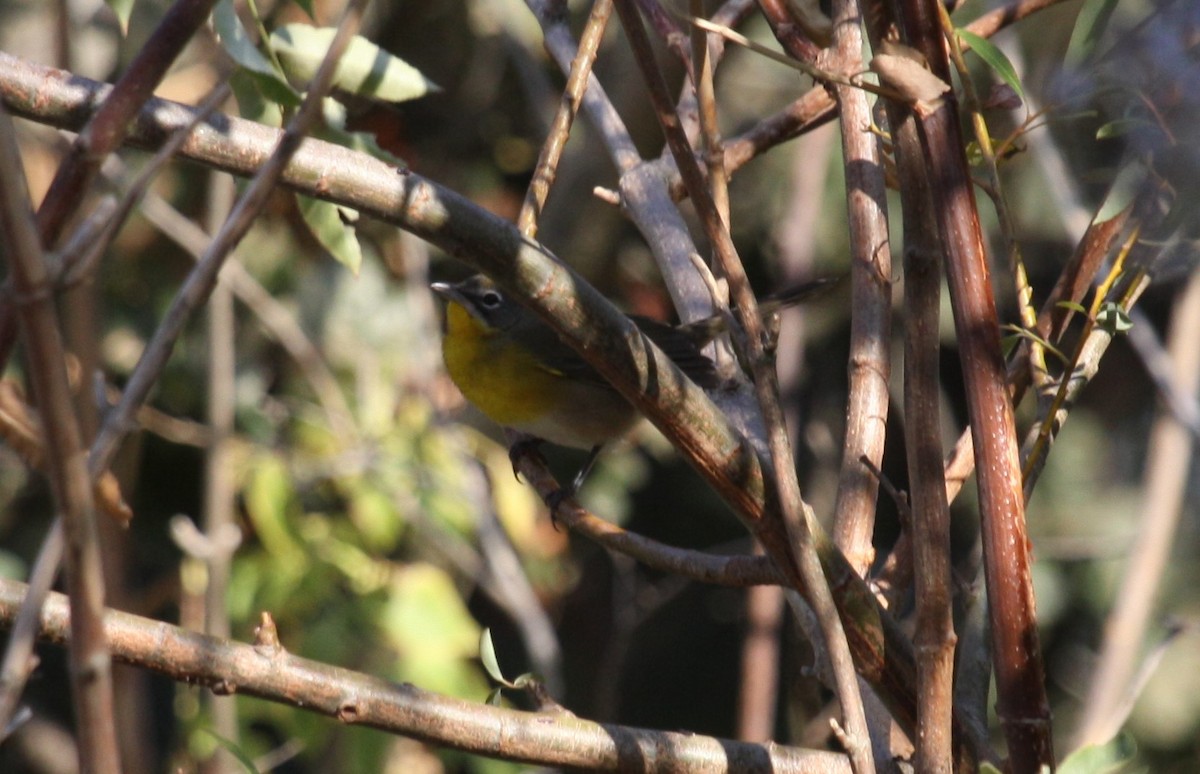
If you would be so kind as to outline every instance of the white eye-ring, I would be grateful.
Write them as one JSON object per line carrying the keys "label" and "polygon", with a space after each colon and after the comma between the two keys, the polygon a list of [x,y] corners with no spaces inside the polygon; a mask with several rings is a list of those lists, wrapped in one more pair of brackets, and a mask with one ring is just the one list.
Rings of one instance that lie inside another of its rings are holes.
{"label": "white eye-ring", "polygon": [[502,301],[502,297],[501,294],[493,290],[488,290],[482,294],[480,299],[481,303],[485,308],[494,309],[500,306]]}

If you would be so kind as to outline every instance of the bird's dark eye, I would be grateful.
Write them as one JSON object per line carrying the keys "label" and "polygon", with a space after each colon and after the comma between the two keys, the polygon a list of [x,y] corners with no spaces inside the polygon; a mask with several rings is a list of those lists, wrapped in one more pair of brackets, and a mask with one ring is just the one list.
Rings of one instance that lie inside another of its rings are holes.
{"label": "bird's dark eye", "polygon": [[502,300],[501,294],[493,290],[490,290],[483,293],[480,297],[480,301],[483,307],[490,309],[498,308],[501,304]]}

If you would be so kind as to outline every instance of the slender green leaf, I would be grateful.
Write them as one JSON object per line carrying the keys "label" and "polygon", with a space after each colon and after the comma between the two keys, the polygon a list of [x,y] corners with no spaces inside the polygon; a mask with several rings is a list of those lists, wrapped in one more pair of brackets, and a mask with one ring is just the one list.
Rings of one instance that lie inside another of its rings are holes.
{"label": "slender green leaf", "polygon": [[987,39],[960,27],[956,32],[960,39],[968,44],[971,50],[979,56],[1021,99],[1025,101],[1024,93],[1017,72],[1008,57],[996,46]]}
{"label": "slender green leaf", "polygon": [[484,628],[481,634],[479,648],[481,660],[485,670],[492,679],[506,686],[510,683],[505,679],[499,665],[489,628]]}
{"label": "slender green leaf", "polygon": [[1102,125],[1096,132],[1096,140],[1119,138],[1138,128],[1146,128],[1157,129],[1158,125],[1151,121],[1142,118],[1132,117],[1128,117],[1113,120]]}
{"label": "slender green leaf", "polygon": [[1079,11],[1064,60],[1068,66],[1078,66],[1094,56],[1099,42],[1117,5],[1117,0],[1086,0]]}
{"label": "slender green leaf", "polygon": [[219,40],[225,50],[238,65],[247,70],[269,76],[282,78],[282,74],[277,71],[270,62],[257,48],[244,28],[234,9],[232,0],[220,0],[213,12],[213,24]]}
{"label": "slender green leaf", "polygon": [[1011,324],[1005,324],[1002,329],[1010,331],[1014,334],[1012,338],[1028,340],[1041,346],[1050,354],[1065,362],[1067,357],[1047,340],[1035,331],[1019,326]]}
{"label": "slender green leaf", "polygon": [[[282,73],[257,48],[234,11],[232,0],[221,0],[213,11],[213,23],[219,40],[225,50],[239,67],[250,76],[268,99],[286,106],[294,107],[300,105],[300,99]],[[253,115],[245,116],[256,121]]]}

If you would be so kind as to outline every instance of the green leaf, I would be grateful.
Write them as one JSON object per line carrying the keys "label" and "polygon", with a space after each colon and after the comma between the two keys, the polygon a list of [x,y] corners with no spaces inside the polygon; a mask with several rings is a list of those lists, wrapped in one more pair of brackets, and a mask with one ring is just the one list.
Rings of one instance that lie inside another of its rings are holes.
{"label": "green leaf", "polygon": [[1103,35],[1117,4],[1117,0],[1086,0],[1079,11],[1064,60],[1068,66],[1077,66],[1094,56],[1100,39]]}
{"label": "green leaf", "polygon": [[1113,335],[1122,334],[1132,328],[1133,322],[1127,312],[1114,302],[1106,302],[1101,307],[1096,319],[1097,324],[1104,330]]}
{"label": "green leaf", "polygon": [[1155,123],[1145,119],[1134,117],[1128,117],[1113,120],[1101,126],[1096,132],[1095,138],[1099,140],[1117,138],[1127,135],[1136,128],[1158,128]]}
{"label": "green leaf", "polygon": [[1114,774],[1124,769],[1133,759],[1136,753],[1136,744],[1131,734],[1123,733],[1104,744],[1092,745],[1083,747],[1071,753],[1058,768],[1059,774]]}
{"label": "green leaf", "polygon": [[[361,36],[355,36],[345,50],[334,78],[334,87],[356,95],[394,102],[410,100],[439,89],[415,68]],[[270,38],[270,44],[290,77],[297,83],[308,83],[316,73],[336,34],[336,28],[316,27],[303,24],[290,24],[273,31]]]}
{"label": "green leaf", "polygon": [[[357,220],[358,215],[356,211],[309,197],[297,195],[297,201],[299,210],[308,228],[326,250],[340,263],[357,275],[362,263],[362,250],[352,223]],[[347,223],[343,215],[352,222]]]}
{"label": "green leaf", "polygon": [[268,99],[294,108],[300,104],[300,99],[284,76],[272,62],[257,49],[234,10],[232,0],[221,0],[213,11],[213,25],[222,46],[238,66],[249,75]]}
{"label": "green leaf", "polygon": [[1039,335],[1036,331],[1012,324],[1006,324],[1001,328],[1013,332],[1014,338],[1027,340],[1042,347],[1049,353],[1065,362],[1067,357],[1043,337]]}
{"label": "green leaf", "polygon": [[509,685],[508,681],[504,678],[498,662],[489,628],[484,628],[481,633],[479,647],[480,657],[485,670],[492,679],[505,686]]}
{"label": "green leaf", "polygon": [[1087,310],[1081,303],[1068,300],[1057,302],[1057,307],[1073,311],[1082,314],[1088,314]]}
{"label": "green leaf", "polygon": [[397,651],[395,679],[411,682],[429,690],[462,697],[483,695],[487,687],[478,669],[479,627],[468,611],[453,580],[445,571],[432,565],[417,563],[394,569],[386,591],[387,597],[375,619],[387,640]]}
{"label": "green leaf", "polygon": [[232,0],[221,0],[216,6],[213,12],[213,24],[219,41],[236,64],[247,70],[270,76],[280,75],[269,61],[257,48],[247,33],[235,11]]}
{"label": "green leaf", "polygon": [[955,31],[960,39],[968,44],[973,52],[977,54],[1024,102],[1025,98],[1019,78],[1013,65],[1006,55],[996,46],[987,39],[960,27]]}
{"label": "green leaf", "polygon": [[501,706],[503,689],[498,687],[491,690],[487,695],[486,702],[488,705],[497,707]]}
{"label": "green leaf", "polygon": [[314,130],[313,136],[353,150],[367,154],[398,167],[405,166],[403,160],[384,150],[378,143],[373,135],[367,132],[354,132],[346,130],[347,120],[347,109],[334,98],[326,98],[323,102],[323,110],[324,122]]}
{"label": "green leaf", "polygon": [[240,115],[245,118],[267,126],[283,127],[283,112],[277,100],[265,98],[262,77],[245,70],[237,70],[230,76],[230,84],[237,102]]}
{"label": "green leaf", "polygon": [[404,161],[379,145],[375,136],[369,132],[359,131],[352,132],[333,126],[326,125],[313,132],[313,136],[330,142],[337,145],[366,154],[398,168],[407,167]]}
{"label": "green leaf", "polygon": [[128,35],[128,27],[134,5],[134,0],[106,0],[108,6],[112,9],[118,20],[122,35]]}
{"label": "green leaf", "polygon": [[269,553],[286,561],[300,564],[304,550],[294,534],[290,516],[292,511],[294,493],[289,472],[281,459],[267,453],[255,460],[249,467],[250,471],[245,490],[245,507],[259,540]]}

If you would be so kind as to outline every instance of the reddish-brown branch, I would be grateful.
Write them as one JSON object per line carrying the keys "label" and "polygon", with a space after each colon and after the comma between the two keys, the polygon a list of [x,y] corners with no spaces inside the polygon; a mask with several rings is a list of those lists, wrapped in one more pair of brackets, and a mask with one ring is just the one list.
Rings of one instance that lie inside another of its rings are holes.
{"label": "reddish-brown branch", "polygon": [[[941,237],[964,376],[977,465],[985,571],[991,617],[999,715],[1005,730],[1013,772],[1037,772],[1042,765],[1055,765],[1031,574],[1015,422],[1006,382],[998,322],[987,259],[955,101],[949,94],[938,104],[917,112],[925,163],[929,168],[932,198]],[[920,50],[936,76],[949,83],[950,74],[936,6],[926,0],[905,0],[901,25],[909,44]]]}
{"label": "reddish-brown branch", "polygon": [[904,388],[907,452],[912,523],[911,527],[917,620],[914,636],[919,685],[919,722],[921,731],[917,739],[916,769],[933,774],[952,771],[952,721],[955,636],[952,621],[952,582],[950,560],[950,520],[943,473],[940,428],[938,353],[940,288],[940,264],[937,253],[914,247],[905,251],[905,306],[906,310]]}

